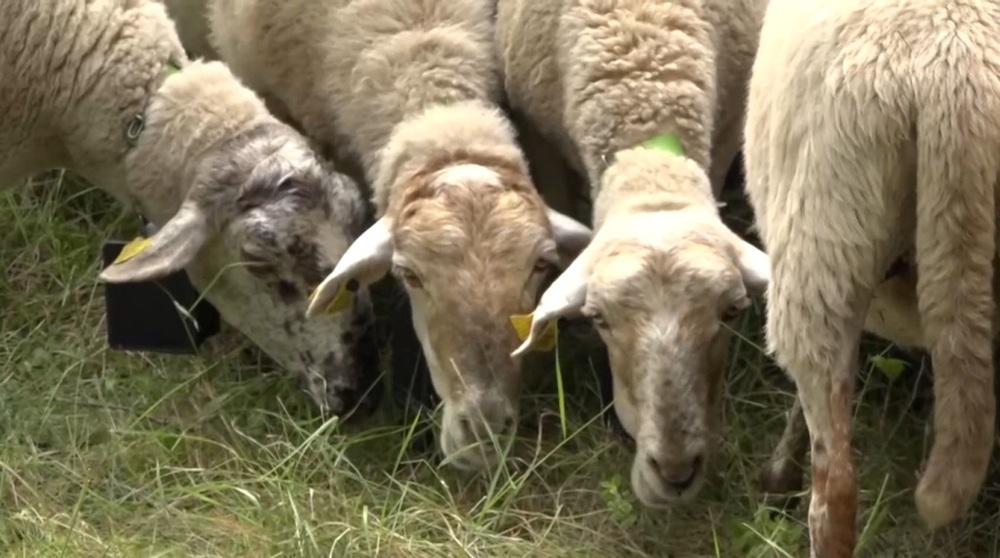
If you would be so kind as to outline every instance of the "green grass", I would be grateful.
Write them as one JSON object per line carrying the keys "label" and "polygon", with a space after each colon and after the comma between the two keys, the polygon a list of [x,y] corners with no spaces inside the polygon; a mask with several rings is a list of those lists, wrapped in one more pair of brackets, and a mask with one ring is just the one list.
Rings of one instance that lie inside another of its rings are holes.
{"label": "green grass", "polygon": [[[564,340],[560,348],[566,412],[560,417],[552,355],[538,357],[525,404],[525,425],[509,459],[490,476],[475,478],[429,463],[406,449],[412,434],[390,409],[366,425],[346,428],[314,416],[293,382],[246,365],[238,336],[219,336],[198,358],[118,353],[105,347],[102,292],[96,273],[101,241],[109,234],[125,239],[135,235],[135,218],[104,195],[55,172],[25,188],[0,195],[0,259],[7,270],[0,297],[0,556],[111,556],[560,557],[755,557],[807,555],[804,503],[785,516],[773,513],[755,487],[755,476],[781,432],[784,411],[792,400],[787,381],[760,353],[759,317],[749,316],[731,357],[722,442],[713,462],[713,477],[697,502],[666,513],[641,510],[627,484],[630,455],[595,417],[600,403],[586,357]],[[855,455],[862,472],[862,556],[993,556],[1000,545],[995,474],[972,515],[959,525],[931,536],[918,525],[911,496],[926,444],[927,395],[917,380],[926,371],[918,363],[894,377],[871,365],[861,373],[855,430]]]}

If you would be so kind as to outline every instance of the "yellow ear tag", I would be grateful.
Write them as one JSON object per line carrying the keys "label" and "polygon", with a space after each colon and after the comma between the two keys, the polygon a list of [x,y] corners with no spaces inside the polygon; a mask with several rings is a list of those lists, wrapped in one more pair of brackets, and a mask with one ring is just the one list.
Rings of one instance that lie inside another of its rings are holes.
{"label": "yellow ear tag", "polygon": [[150,238],[142,237],[137,237],[137,238],[125,245],[122,249],[117,257],[113,262],[112,265],[119,264],[133,258],[148,248],[152,241]]}
{"label": "yellow ear tag", "polygon": [[[551,320],[545,326],[542,332],[536,340],[532,348],[533,350],[542,351],[551,351],[555,346],[557,338],[557,321]],[[525,315],[511,315],[510,320],[520,340],[523,342],[529,337],[533,321],[533,314]]]}
{"label": "yellow ear tag", "polygon": [[345,280],[341,285],[336,295],[329,305],[327,306],[326,311],[329,314],[336,314],[348,308],[352,302],[352,292],[347,289],[347,283]]}

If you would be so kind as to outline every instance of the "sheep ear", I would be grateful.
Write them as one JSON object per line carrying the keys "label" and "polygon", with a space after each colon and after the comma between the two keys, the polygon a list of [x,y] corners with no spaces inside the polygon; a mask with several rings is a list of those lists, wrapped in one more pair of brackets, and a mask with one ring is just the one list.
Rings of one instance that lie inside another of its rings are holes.
{"label": "sheep ear", "polygon": [[100,279],[109,283],[130,283],[159,279],[184,268],[193,260],[200,250],[212,236],[210,225],[205,214],[192,203],[185,203],[175,215],[157,232],[147,238],[138,239],[125,247],[115,261],[101,272]]}
{"label": "sheep ear", "polygon": [[[550,286],[543,294],[531,316],[531,324],[526,337],[522,337],[523,344],[510,354],[513,358],[528,352],[542,337],[548,323],[559,318],[578,314],[586,301],[588,280],[593,267],[591,258],[585,250]],[[512,321],[519,320],[522,316],[511,316]]]}
{"label": "sheep ear", "polygon": [[382,217],[360,236],[352,244],[340,259],[332,273],[328,275],[314,292],[310,300],[310,304],[306,312],[307,318],[326,312],[336,312],[344,308],[353,292],[379,280],[389,271],[394,251],[391,234],[391,221],[386,217]]}
{"label": "sheep ear", "polygon": [[737,259],[737,266],[740,271],[745,285],[748,291],[754,294],[763,294],[769,285],[771,277],[771,265],[769,256],[759,249],[745,241],[734,233],[733,241]]}
{"label": "sheep ear", "polygon": [[578,221],[549,207],[547,211],[557,246],[564,262],[570,262],[589,244],[593,236],[592,230]]}

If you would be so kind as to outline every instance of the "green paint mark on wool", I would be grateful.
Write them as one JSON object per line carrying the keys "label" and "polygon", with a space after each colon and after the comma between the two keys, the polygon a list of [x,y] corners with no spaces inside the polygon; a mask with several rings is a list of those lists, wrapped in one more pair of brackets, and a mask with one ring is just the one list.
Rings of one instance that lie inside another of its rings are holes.
{"label": "green paint mark on wool", "polygon": [[678,156],[684,156],[684,149],[679,139],[675,135],[669,134],[664,134],[651,138],[640,145],[645,148],[665,151]]}
{"label": "green paint mark on wool", "polygon": [[167,61],[165,68],[165,74],[168,76],[178,73],[182,70],[177,64],[172,61]]}

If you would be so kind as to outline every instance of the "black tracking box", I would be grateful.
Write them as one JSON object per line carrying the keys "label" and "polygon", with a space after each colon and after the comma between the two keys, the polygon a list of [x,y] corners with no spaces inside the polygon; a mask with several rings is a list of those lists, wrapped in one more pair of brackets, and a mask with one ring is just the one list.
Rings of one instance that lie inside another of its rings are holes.
{"label": "black tracking box", "polygon": [[[176,354],[195,354],[205,340],[218,332],[220,327],[220,317],[217,310],[206,300],[198,300],[200,295],[190,282],[185,271],[181,270],[155,281],[132,283],[104,284],[108,344],[111,349]],[[106,241],[102,249],[103,268],[109,266],[117,257],[127,243],[122,241]]]}

